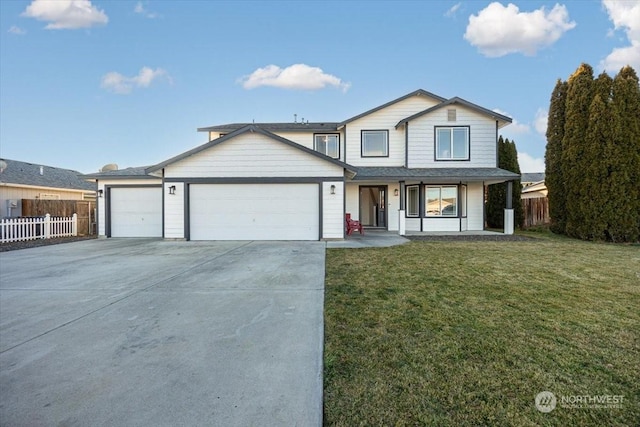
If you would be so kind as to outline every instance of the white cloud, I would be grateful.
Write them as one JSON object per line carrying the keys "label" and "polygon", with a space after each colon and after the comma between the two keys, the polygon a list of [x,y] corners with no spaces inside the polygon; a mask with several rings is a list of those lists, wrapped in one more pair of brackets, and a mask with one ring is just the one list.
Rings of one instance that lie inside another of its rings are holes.
{"label": "white cloud", "polygon": [[518,152],[518,161],[521,172],[523,173],[544,172],[545,170],[545,164],[543,158],[535,158],[525,152]]}
{"label": "white cloud", "polygon": [[454,5],[449,9],[445,12],[445,16],[448,17],[450,17],[455,16],[456,12],[460,9],[461,5],[461,3],[459,2]]}
{"label": "white cloud", "polygon": [[[512,123],[505,128],[506,133],[511,134],[520,134],[529,133],[530,129],[529,125],[521,123],[512,117]],[[499,109],[493,109],[493,111],[504,116],[513,117],[509,114]]]}
{"label": "white cloud", "polygon": [[602,3],[614,25],[614,30],[623,30],[631,46],[616,48],[604,59],[600,63],[600,68],[612,73],[617,73],[624,65],[630,65],[636,70],[640,70],[640,0],[630,0],[626,1],[612,0],[603,0]]}
{"label": "white cloud", "polygon": [[300,90],[316,90],[321,89],[327,86],[333,86],[339,88],[345,93],[349,88],[351,83],[344,82],[339,78],[330,74],[324,73],[322,69],[317,67],[312,67],[305,64],[295,64],[283,69],[275,65],[269,65],[263,68],[259,68],[249,75],[241,77],[238,81],[242,84],[245,89],[251,89],[263,86],[269,86],[287,89]]}
{"label": "white cloud", "polygon": [[160,16],[156,12],[152,12],[145,8],[142,2],[138,1],[135,6],[134,8],[134,12],[138,14],[140,14],[146,17],[146,18],[153,19],[158,17]]}
{"label": "white cloud", "polygon": [[510,3],[506,6],[494,1],[476,15],[471,15],[464,37],[471,45],[476,46],[481,53],[488,57],[498,57],[513,53],[522,53],[528,56],[534,56],[538,50],[553,44],[567,31],[575,27],[576,23],[570,20],[566,6],[557,4],[548,12],[542,7],[531,12],[520,12],[517,6]]}
{"label": "white cloud", "polygon": [[23,16],[34,18],[41,21],[47,21],[46,29],[71,29],[88,28],[97,25],[103,25],[108,22],[108,18],[104,11],[100,10],[93,6],[89,0],[33,0],[31,4],[26,8],[22,15]]}
{"label": "white cloud", "polygon": [[22,35],[26,34],[26,30],[14,25],[9,28],[8,32],[12,34],[18,35]]}
{"label": "white cloud", "polygon": [[534,120],[534,126],[537,132],[542,135],[546,135],[548,120],[548,111],[544,109],[540,108],[536,112]]}
{"label": "white cloud", "polygon": [[125,76],[117,72],[110,72],[104,75],[101,82],[101,86],[102,88],[117,94],[130,94],[134,88],[146,88],[150,86],[153,81],[158,79],[163,78],[171,82],[170,76],[161,68],[154,69],[144,66],[136,76],[130,77]]}

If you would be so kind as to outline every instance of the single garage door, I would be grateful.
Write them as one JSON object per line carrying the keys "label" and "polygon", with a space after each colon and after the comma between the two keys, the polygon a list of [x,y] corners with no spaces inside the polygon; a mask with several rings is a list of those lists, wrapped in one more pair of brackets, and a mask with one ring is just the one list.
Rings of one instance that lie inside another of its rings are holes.
{"label": "single garage door", "polygon": [[190,209],[190,240],[319,240],[319,184],[192,184],[189,191]]}
{"label": "single garage door", "polygon": [[110,215],[111,237],[162,237],[162,189],[159,187],[135,188],[112,188],[110,191]]}

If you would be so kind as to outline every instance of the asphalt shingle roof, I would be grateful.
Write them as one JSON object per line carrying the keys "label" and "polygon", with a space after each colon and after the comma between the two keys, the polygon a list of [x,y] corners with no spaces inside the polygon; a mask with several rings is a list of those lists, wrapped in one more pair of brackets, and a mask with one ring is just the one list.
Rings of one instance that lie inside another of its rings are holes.
{"label": "asphalt shingle roof", "polygon": [[491,180],[502,179],[509,180],[518,179],[519,175],[509,171],[498,168],[416,168],[394,167],[358,167],[358,172],[354,180],[361,180],[383,179],[406,180],[410,179],[437,180],[448,181],[450,182],[464,180]]}
{"label": "asphalt shingle roof", "polygon": [[336,132],[339,123],[335,122],[306,122],[302,123],[298,122],[294,123],[235,123],[212,126],[208,127],[198,128],[198,131],[207,131],[230,132],[240,129],[246,126],[251,125],[270,131],[288,131],[311,132]]}
{"label": "asphalt shingle roof", "polygon": [[545,179],[545,174],[544,172],[541,172],[537,173],[522,173],[521,176],[521,181],[524,182],[537,182],[544,181]]}
{"label": "asphalt shingle roof", "polygon": [[146,170],[149,166],[143,166],[141,167],[132,167],[123,169],[106,171],[91,174],[87,174],[82,177],[86,178],[118,178],[123,179],[130,178],[155,178],[147,175]]}
{"label": "asphalt shingle roof", "polygon": [[[1,159],[8,165],[0,174],[0,183],[11,184],[28,185],[42,187],[79,190],[95,191],[96,187],[95,183],[91,183],[84,180],[82,174],[77,171],[30,163],[7,159]],[[42,175],[40,172],[42,167]]]}

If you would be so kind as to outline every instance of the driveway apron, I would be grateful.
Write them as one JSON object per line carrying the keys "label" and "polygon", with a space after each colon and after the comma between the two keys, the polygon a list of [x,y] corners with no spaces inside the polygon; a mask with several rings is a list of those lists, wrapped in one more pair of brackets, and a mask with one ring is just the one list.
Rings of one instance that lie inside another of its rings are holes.
{"label": "driveway apron", "polygon": [[322,424],[322,359],[324,268],[325,244],[320,242],[193,242],[132,239],[109,239],[73,243],[0,253],[0,424],[4,426],[20,425],[253,426],[310,426]]}

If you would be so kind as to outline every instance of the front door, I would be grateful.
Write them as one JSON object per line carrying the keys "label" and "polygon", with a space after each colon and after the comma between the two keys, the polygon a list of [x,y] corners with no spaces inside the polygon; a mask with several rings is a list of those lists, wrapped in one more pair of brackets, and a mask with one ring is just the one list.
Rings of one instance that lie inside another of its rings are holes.
{"label": "front door", "polygon": [[362,225],[368,227],[387,228],[386,203],[386,198],[387,186],[360,186],[359,207],[360,213],[359,218]]}

